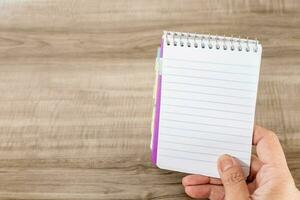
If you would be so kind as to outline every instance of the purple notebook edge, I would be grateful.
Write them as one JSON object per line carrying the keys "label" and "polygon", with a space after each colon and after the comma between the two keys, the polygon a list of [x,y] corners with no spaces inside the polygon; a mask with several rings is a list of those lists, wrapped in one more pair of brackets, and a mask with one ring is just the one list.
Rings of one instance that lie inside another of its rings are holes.
{"label": "purple notebook edge", "polygon": [[[156,103],[155,113],[154,124],[154,128],[152,148],[152,157],[151,155],[152,164],[155,165],[157,164],[157,158],[158,140],[159,124],[160,112],[161,94],[161,87],[162,77],[160,73],[158,76],[157,85],[156,100],[155,105]],[[164,57],[163,56],[163,40],[161,40],[160,51],[160,58]]]}

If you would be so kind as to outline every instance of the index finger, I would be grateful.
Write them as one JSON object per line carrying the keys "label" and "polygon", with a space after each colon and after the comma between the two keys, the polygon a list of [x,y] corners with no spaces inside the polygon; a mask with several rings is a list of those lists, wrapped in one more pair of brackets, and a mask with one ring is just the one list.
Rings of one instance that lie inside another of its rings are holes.
{"label": "index finger", "polygon": [[254,129],[253,144],[257,146],[256,147],[257,154],[259,158],[263,163],[268,164],[274,164],[287,165],[284,153],[278,138],[275,133],[262,127],[255,125]]}
{"label": "index finger", "polygon": [[220,179],[210,177],[202,175],[187,175],[189,176],[185,176],[182,180],[182,184],[185,186],[200,185],[208,184],[217,185],[221,185],[222,183]]}

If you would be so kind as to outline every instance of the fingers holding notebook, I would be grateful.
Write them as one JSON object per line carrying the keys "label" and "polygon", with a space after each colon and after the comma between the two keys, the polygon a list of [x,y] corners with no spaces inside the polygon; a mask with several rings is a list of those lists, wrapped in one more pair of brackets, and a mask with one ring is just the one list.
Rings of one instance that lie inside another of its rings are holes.
{"label": "fingers holding notebook", "polygon": [[[222,37],[209,35],[172,32],[164,32],[158,53],[156,63],[157,83],[155,87],[155,105],[153,121],[153,135],[151,144],[152,154],[152,163],[162,169],[194,174],[203,174],[188,176],[182,180],[187,195],[197,198],[209,198],[214,200],[223,199],[225,194],[227,200],[236,199],[248,199],[251,194],[251,199],[284,199],[284,194],[294,200],[297,190],[287,166],[284,154],[279,141],[274,133],[258,126],[254,127],[255,109],[261,61],[262,47],[260,41],[229,37]],[[256,146],[258,157],[251,155],[252,145]],[[224,167],[225,160],[231,160],[231,166]],[[219,160],[220,155],[232,155],[223,157]]]}
{"label": "fingers holding notebook", "polygon": [[221,156],[218,163],[218,167],[221,179],[218,179],[200,175],[190,175],[183,178],[183,185],[187,194],[194,198],[208,198],[214,200],[223,199],[225,196],[227,200],[236,199],[284,199],[299,199],[300,195],[299,191],[296,187],[290,172],[288,169],[283,151],[276,134],[268,130],[258,126],[256,126],[254,130],[253,145],[256,146],[258,157],[252,155],[250,175],[247,180],[243,175],[242,169],[239,162],[234,158],[228,155]]}

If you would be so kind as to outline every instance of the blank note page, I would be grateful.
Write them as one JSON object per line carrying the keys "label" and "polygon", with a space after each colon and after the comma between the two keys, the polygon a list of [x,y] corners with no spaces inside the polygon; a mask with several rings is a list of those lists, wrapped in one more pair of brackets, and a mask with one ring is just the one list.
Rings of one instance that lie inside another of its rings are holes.
{"label": "blank note page", "polygon": [[[191,39],[187,40],[184,36],[177,40],[177,46],[173,46],[176,38],[164,35],[163,56],[161,60],[162,72],[160,115],[157,160],[157,164],[160,168],[196,174],[202,174],[214,177],[219,177],[217,169],[217,158],[223,154],[229,154],[238,158],[242,165],[246,177],[249,171],[250,158],[256,99],[261,57],[261,46],[253,41],[231,41],[228,37],[225,42],[227,49],[223,49],[222,43],[213,38],[206,40],[204,38],[196,40],[197,46],[187,46]],[[180,39],[184,47],[180,46]],[[201,43],[206,45],[203,49]],[[234,49],[230,50],[231,44]],[[220,46],[219,50],[215,46]],[[241,47],[241,52],[237,49]]]}

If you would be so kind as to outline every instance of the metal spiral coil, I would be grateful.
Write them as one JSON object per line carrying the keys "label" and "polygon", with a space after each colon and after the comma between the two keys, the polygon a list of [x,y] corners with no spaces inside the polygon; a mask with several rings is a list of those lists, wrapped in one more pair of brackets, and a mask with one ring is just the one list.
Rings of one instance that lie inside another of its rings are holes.
{"label": "metal spiral coil", "polygon": [[170,45],[182,47],[195,48],[200,48],[204,49],[206,48],[211,49],[216,48],[214,49],[221,50],[242,51],[251,52],[249,51],[257,52],[258,50],[258,41],[256,40],[243,39],[239,38],[234,38],[233,36],[229,37],[221,36],[223,37],[217,36],[205,35],[195,34],[197,33],[190,34],[192,33],[172,32],[165,32],[166,38],[166,43],[168,46]]}

